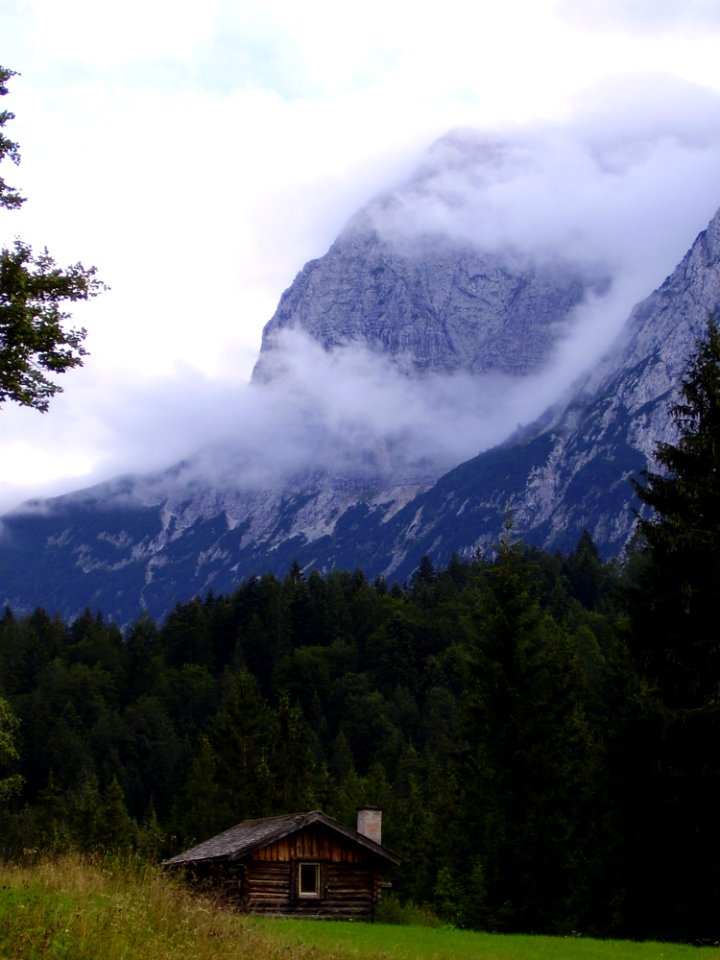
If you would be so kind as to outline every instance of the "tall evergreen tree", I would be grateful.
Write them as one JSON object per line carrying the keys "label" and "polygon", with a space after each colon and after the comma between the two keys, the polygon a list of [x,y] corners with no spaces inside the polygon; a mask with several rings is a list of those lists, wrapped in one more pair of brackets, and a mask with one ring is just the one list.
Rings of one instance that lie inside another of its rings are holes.
{"label": "tall evergreen tree", "polygon": [[533,595],[533,569],[520,546],[504,540],[495,563],[482,571],[477,616],[477,638],[471,650],[468,671],[466,736],[468,753],[464,783],[464,818],[456,827],[467,835],[464,921],[470,925],[502,929],[567,932],[586,920],[594,867],[590,841],[592,824],[591,804],[595,781],[594,748],[583,705],[584,688],[577,654],[565,633]]}
{"label": "tall evergreen tree", "polygon": [[637,589],[630,595],[631,610],[634,614],[633,645],[652,681],[658,684],[668,705],[698,707],[720,695],[720,330],[715,322],[709,323],[706,337],[698,342],[681,385],[681,399],[672,407],[670,415],[679,432],[678,441],[659,445],[655,455],[664,471],[645,473],[645,485],[635,484],[640,501],[653,510],[650,517],[639,521],[640,531],[646,545]]}
{"label": "tall evergreen tree", "polygon": [[627,758],[628,787],[635,799],[628,801],[628,833],[636,838],[632,856],[636,864],[634,894],[637,934],[679,937],[719,937],[720,931],[717,904],[720,899],[720,822],[716,813],[720,779],[716,753],[720,730],[720,328],[710,321],[705,337],[698,341],[682,381],[680,398],[670,411],[679,439],[659,446],[656,455],[663,472],[649,472],[636,492],[653,514],[639,522],[644,545],[636,564],[637,574],[627,597],[630,620],[629,645],[639,671],[650,686],[645,709],[632,725],[642,747],[641,755]]}

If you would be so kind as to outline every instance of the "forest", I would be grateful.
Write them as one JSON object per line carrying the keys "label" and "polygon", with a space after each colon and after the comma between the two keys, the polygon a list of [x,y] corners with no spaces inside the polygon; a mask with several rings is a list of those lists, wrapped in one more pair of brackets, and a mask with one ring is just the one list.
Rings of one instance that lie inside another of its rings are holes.
{"label": "forest", "polygon": [[431,906],[448,923],[485,929],[685,938],[716,936],[717,863],[706,863],[717,779],[714,750],[701,733],[717,712],[712,704],[688,721],[666,700],[633,653],[623,606],[623,580],[614,565],[602,565],[588,535],[566,559],[526,548],[506,538],[493,560],[456,561],[437,573],[426,559],[406,588],[366,581],[361,572],[303,576],[297,567],[282,580],[270,575],[249,579],[232,594],[179,604],[162,626],[142,617],[124,634],[90,611],[68,625],[41,610],[17,619],[8,609],[0,623],[0,690],[19,722],[15,736],[22,790],[2,811],[3,853],[12,858],[33,849],[134,850],[151,859],[169,856],[247,817],[319,808],[352,826],[358,805],[375,803],[385,808],[385,843],[404,859],[392,879],[398,896]]}
{"label": "forest", "polygon": [[0,832],[3,856],[21,860],[46,851],[127,852],[158,861],[247,818],[318,808],[352,826],[357,807],[367,803],[384,808],[384,843],[403,858],[391,881],[398,898],[428,907],[449,925],[487,930],[715,942],[720,938],[720,832],[717,747],[720,718],[720,332],[712,323],[689,365],[680,400],[672,409],[680,440],[658,448],[659,473],[648,473],[636,487],[643,508],[636,542],[621,561],[603,562],[587,532],[568,556],[544,552],[515,540],[511,516],[493,555],[452,560],[442,571],[424,557],[410,583],[369,582],[361,571],[304,572],[296,563],[282,579],[268,574],[247,579],[232,593],[179,603],[162,624],[142,616],[124,632],[90,609],[69,625],[42,608],[22,617],[6,609],[0,623]]}

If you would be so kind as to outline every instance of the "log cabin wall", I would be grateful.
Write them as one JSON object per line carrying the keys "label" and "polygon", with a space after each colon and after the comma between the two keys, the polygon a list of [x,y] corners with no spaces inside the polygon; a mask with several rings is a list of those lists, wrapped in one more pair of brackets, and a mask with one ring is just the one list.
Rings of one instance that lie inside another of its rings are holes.
{"label": "log cabin wall", "polygon": [[342,919],[366,918],[372,915],[377,902],[378,882],[376,871],[372,867],[360,865],[350,866],[335,864],[328,865],[323,897],[304,899],[293,895],[292,884],[292,865],[257,861],[248,865],[245,883],[244,908],[253,913],[288,916],[331,917]]}
{"label": "log cabin wall", "polygon": [[[310,828],[256,851],[246,862],[242,896],[244,908],[254,913],[316,917],[332,917],[350,919],[372,916],[379,895],[379,871],[374,863],[370,863],[362,850],[343,845],[337,838],[320,829]],[[301,862],[318,863],[320,872],[320,891],[318,896],[303,897],[298,895],[297,866]]]}

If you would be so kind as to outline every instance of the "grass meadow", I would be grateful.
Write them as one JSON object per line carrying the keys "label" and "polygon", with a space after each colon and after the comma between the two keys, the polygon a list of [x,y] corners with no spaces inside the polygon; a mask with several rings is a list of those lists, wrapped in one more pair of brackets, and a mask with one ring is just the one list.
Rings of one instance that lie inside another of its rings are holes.
{"label": "grass meadow", "polygon": [[71,855],[26,866],[2,865],[0,883],[0,960],[197,960],[447,960],[711,960],[720,960],[720,948],[586,939],[495,935],[450,929],[380,924],[277,920],[240,916],[192,892],[157,869],[110,860],[92,863]]}

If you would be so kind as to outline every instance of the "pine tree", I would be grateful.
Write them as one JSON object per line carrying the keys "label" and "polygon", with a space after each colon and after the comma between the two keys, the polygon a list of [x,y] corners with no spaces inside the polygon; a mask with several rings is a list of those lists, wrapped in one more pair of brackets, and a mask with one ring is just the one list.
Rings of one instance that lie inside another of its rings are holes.
{"label": "pine tree", "polygon": [[224,677],[225,688],[220,708],[211,726],[210,745],[217,759],[216,779],[224,795],[224,817],[227,827],[246,818],[267,816],[279,811],[275,810],[276,780],[270,764],[274,738],[274,713],[263,697],[253,676],[243,671],[233,675],[228,670]]}
{"label": "pine tree", "polygon": [[592,736],[584,710],[584,686],[576,650],[557,622],[543,609],[534,593],[533,567],[519,544],[510,544],[507,534],[495,562],[480,573],[476,637],[469,654],[465,735],[468,751],[465,767],[462,829],[466,834],[464,923],[494,929],[568,932],[584,919],[595,866],[588,840],[596,772]]}
{"label": "pine tree", "polygon": [[602,563],[599,553],[590,533],[586,529],[581,536],[575,549],[563,562],[562,569],[571,596],[580,602],[586,610],[595,610],[600,607],[603,596],[606,578],[604,574]]}
{"label": "pine tree", "polygon": [[96,824],[98,847],[102,850],[110,852],[127,852],[135,848],[137,841],[137,824],[129,814],[127,810],[124,792],[117,778],[114,776],[103,793],[101,802],[98,809]]}
{"label": "pine tree", "polygon": [[664,472],[647,472],[644,485],[635,484],[639,499],[654,512],[638,523],[645,542],[644,560],[637,591],[631,595],[635,648],[652,680],[659,685],[668,704],[699,707],[720,695],[720,328],[711,321],[705,338],[698,342],[681,386],[681,399],[672,407],[670,415],[680,433],[676,443],[660,444],[655,455]]}
{"label": "pine tree", "polygon": [[669,412],[679,434],[676,442],[659,445],[656,455],[663,472],[647,472],[644,485],[635,485],[640,499],[653,513],[638,524],[645,545],[635,562],[636,576],[627,596],[630,625],[628,643],[637,668],[649,691],[644,711],[634,728],[642,744],[642,753],[626,760],[629,777],[628,821],[633,838],[635,929],[630,932],[646,935],[691,938],[720,935],[717,903],[720,898],[720,826],[716,810],[720,779],[715,753],[720,731],[720,328],[710,321],[705,337],[698,341],[681,384],[680,398]]}
{"label": "pine tree", "polygon": [[181,845],[190,846],[208,839],[241,819],[229,806],[227,792],[218,784],[218,759],[207,738],[202,738],[199,744],[185,785],[172,810],[170,833],[175,835],[179,840]]}

